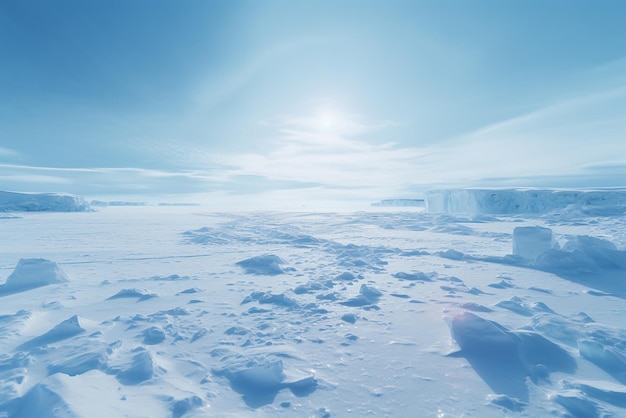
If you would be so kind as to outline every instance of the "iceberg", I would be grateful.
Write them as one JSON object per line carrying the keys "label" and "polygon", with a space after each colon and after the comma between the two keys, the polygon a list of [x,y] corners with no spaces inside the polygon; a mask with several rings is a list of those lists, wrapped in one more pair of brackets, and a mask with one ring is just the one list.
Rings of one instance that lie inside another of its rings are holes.
{"label": "iceberg", "polygon": [[596,216],[600,216],[605,212],[615,214],[617,208],[620,213],[626,213],[626,188],[615,188],[584,190],[543,189],[469,189],[449,189],[431,190],[425,194],[425,207],[428,212],[437,213],[482,214],[539,214],[565,209],[572,206],[587,210],[592,210]]}
{"label": "iceberg", "polygon": [[76,195],[57,193],[20,193],[16,192],[0,191],[0,212],[87,212],[91,211],[89,204],[81,197]]}

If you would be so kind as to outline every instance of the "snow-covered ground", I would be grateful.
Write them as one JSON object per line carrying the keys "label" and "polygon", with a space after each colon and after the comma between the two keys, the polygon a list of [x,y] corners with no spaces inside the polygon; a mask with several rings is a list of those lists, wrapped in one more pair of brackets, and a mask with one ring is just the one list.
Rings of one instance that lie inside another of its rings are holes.
{"label": "snow-covered ground", "polygon": [[3,243],[0,259],[0,291],[0,417],[225,417],[230,416],[353,417],[593,417],[626,415],[626,222],[625,215],[597,216],[581,209],[530,215],[461,215],[379,209],[353,213],[260,212],[215,213],[201,207],[105,207],[91,213],[17,213],[0,217]]}

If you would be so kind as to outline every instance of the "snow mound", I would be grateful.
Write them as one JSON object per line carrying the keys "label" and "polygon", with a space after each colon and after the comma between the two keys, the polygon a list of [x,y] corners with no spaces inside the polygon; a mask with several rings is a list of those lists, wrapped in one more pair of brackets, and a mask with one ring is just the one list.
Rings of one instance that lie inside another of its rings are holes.
{"label": "snow mound", "polygon": [[23,291],[38,287],[45,286],[50,284],[63,283],[68,281],[66,274],[61,270],[55,262],[41,258],[34,258],[32,259],[20,259],[12,274],[7,278],[6,283],[0,286],[0,294],[5,293],[10,293]]}
{"label": "snow mound", "polygon": [[579,380],[577,381],[564,381],[563,385],[565,389],[575,389],[580,391],[590,397],[621,407],[626,407],[626,386],[617,384],[612,382]]}
{"label": "snow mound", "polygon": [[48,374],[52,375],[56,373],[60,373],[72,376],[80,375],[92,370],[105,370],[108,359],[108,353],[105,351],[93,351],[79,354],[73,357],[64,360],[57,364],[51,363],[53,364],[48,365]]}
{"label": "snow mound", "polygon": [[289,377],[285,374],[282,360],[260,359],[252,359],[243,366],[234,365],[222,370],[213,371],[216,375],[226,377],[229,381],[233,390],[242,395],[244,401],[250,408],[255,408],[272,403],[280,390],[289,389],[296,396],[306,396],[316,390],[318,383],[313,375],[306,375],[294,377]]}
{"label": "snow mound", "polygon": [[520,214],[545,213],[564,209],[573,205],[581,208],[585,211],[591,211],[599,217],[605,213],[613,215],[617,212],[624,213],[626,206],[626,189],[569,190],[531,189],[445,189],[426,192],[425,205],[428,212],[439,213],[490,214]]}
{"label": "snow mound", "polygon": [[418,281],[432,281],[432,280],[429,276],[422,272],[417,271],[419,272],[411,273],[400,272],[392,274],[392,276],[401,280]]}
{"label": "snow mound", "polygon": [[157,366],[151,353],[143,348],[141,347],[136,349],[136,353],[131,360],[130,364],[118,371],[119,370],[112,369],[113,373],[117,371],[116,376],[119,382],[125,385],[133,386],[150,380],[154,378],[159,374],[163,372],[161,368]]}
{"label": "snow mound", "polygon": [[49,331],[24,343],[18,347],[18,350],[29,350],[34,348],[48,345],[67,339],[85,332],[85,329],[80,326],[78,316],[74,315],[66,320],[61,322]]}
{"label": "snow mound", "polygon": [[257,256],[235,263],[245,269],[246,273],[261,275],[276,275],[284,273],[284,269],[281,269],[280,264],[285,264],[285,261],[276,255],[266,254],[267,255]]}
{"label": "snow mound", "polygon": [[462,350],[457,355],[465,357],[475,370],[494,392],[508,396],[524,402],[528,402],[529,392],[526,382],[527,378],[537,381],[548,379],[549,373],[558,371],[571,373],[576,370],[577,366],[573,357],[563,348],[535,332],[523,331],[511,331],[496,322],[486,320],[470,312],[455,315],[450,321],[451,334]]}
{"label": "snow mound", "polygon": [[89,205],[82,197],[74,195],[55,193],[21,193],[4,191],[0,191],[0,212],[40,212],[44,211],[49,212],[83,212],[92,211]]}
{"label": "snow mound", "polygon": [[9,417],[46,417],[44,418],[79,417],[69,406],[61,396],[52,390],[46,384],[36,384],[23,396],[12,401],[6,408]]}
{"label": "snow mound", "polygon": [[599,407],[596,403],[586,397],[585,394],[578,390],[574,389],[567,389],[552,396],[554,401],[563,407],[575,417],[588,418],[597,417],[601,416]]}
{"label": "snow mound", "polygon": [[204,406],[204,401],[200,397],[196,396],[192,396],[176,401],[173,405],[172,410],[172,414],[173,418],[179,418],[194,410]]}
{"label": "snow mound", "polygon": [[618,381],[626,385],[626,355],[623,351],[604,342],[588,339],[582,339],[578,341],[579,352],[582,357],[588,360],[604,370]]}
{"label": "snow mound", "polygon": [[151,299],[158,296],[155,294],[147,291],[134,288],[128,289],[123,289],[114,295],[110,296],[107,300],[111,300],[123,298],[136,298],[140,301]]}
{"label": "snow mound", "polygon": [[379,298],[382,296],[382,292],[370,286],[362,284],[360,288],[359,293],[357,296],[350,298],[345,301],[339,302],[342,305],[350,307],[362,307],[372,305],[378,302]]}
{"label": "snow mound", "polygon": [[294,299],[284,293],[278,294],[273,294],[272,292],[268,292],[254,291],[241,302],[242,305],[255,301],[261,304],[271,304],[284,307],[291,308],[298,308],[299,306],[298,302]]}

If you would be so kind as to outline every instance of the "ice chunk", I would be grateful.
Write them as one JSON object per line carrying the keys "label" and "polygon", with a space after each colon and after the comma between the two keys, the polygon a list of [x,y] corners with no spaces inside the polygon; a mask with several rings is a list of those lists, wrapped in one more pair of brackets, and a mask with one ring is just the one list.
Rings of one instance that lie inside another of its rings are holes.
{"label": "ice chunk", "polygon": [[553,247],[553,235],[551,229],[538,226],[531,226],[527,227],[516,227],[513,232],[513,254],[520,257],[533,262],[541,254],[549,250]]}

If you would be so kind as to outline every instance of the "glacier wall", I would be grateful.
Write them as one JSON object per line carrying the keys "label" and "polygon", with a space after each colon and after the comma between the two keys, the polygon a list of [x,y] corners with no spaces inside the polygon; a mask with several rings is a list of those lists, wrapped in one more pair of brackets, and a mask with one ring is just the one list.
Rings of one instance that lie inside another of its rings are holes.
{"label": "glacier wall", "polygon": [[0,212],[37,212],[41,211],[64,212],[80,212],[91,211],[90,206],[82,197],[68,194],[48,193],[21,193],[4,191],[0,191]]}
{"label": "glacier wall", "polygon": [[603,215],[603,207],[608,214],[626,213],[626,189],[617,188],[609,189],[581,190],[529,189],[451,189],[431,190],[425,194],[425,207],[428,212],[439,213],[484,214],[513,214],[544,213],[567,208],[572,205],[592,211],[595,215]]}

